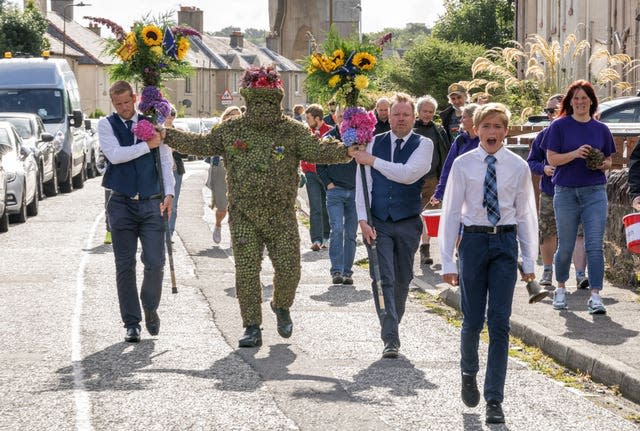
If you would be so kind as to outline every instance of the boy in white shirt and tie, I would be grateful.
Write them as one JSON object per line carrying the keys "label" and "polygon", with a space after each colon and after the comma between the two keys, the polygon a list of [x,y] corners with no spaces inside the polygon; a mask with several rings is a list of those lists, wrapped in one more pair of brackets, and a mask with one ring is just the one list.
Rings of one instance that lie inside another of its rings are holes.
{"label": "boy in white shirt and tie", "polygon": [[[491,103],[479,107],[474,114],[474,129],[481,141],[479,147],[459,157],[454,161],[443,200],[443,211],[439,237],[444,281],[454,286],[460,283],[461,305],[464,316],[461,333],[462,400],[468,407],[474,407],[479,403],[480,395],[476,382],[476,375],[479,369],[478,352],[479,337],[487,314],[490,341],[484,386],[484,397],[487,403],[486,423],[504,423],[502,405],[508,357],[509,325],[514,290],[518,272],[517,265],[519,245],[523,260],[524,278],[528,282],[535,279],[534,270],[538,247],[538,233],[534,192],[527,163],[515,153],[503,148],[503,142],[507,134],[510,112],[503,104]],[[459,274],[454,256],[458,235]]]}

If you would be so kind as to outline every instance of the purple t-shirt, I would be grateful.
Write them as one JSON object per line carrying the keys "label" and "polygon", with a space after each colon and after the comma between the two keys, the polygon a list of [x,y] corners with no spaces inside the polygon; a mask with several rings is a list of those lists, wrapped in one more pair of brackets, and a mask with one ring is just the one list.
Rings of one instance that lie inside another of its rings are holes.
{"label": "purple t-shirt", "polygon": [[[581,146],[587,144],[602,151],[606,158],[615,152],[615,145],[611,132],[605,124],[593,119],[584,123],[577,121],[570,116],[555,119],[550,125],[543,139],[542,147],[557,153],[567,153],[575,150]],[[552,178],[553,184],[565,187],[579,187],[606,184],[606,176],[602,170],[592,170],[587,167],[585,159],[577,158],[568,163],[557,167]]]}

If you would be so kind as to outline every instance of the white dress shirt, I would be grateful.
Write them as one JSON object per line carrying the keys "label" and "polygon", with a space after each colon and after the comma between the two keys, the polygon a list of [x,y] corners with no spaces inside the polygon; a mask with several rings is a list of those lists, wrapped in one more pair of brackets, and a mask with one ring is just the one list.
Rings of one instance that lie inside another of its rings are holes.
{"label": "white dress shirt", "polygon": [[[492,226],[487,217],[487,209],[483,207],[484,183],[487,166],[485,158],[488,154],[481,146],[456,158],[452,166],[443,200],[443,211],[441,215],[438,239],[442,262],[442,274],[457,274],[454,252],[461,224],[467,226]],[[501,148],[493,155],[497,158],[495,163],[500,214],[498,225],[517,225],[517,235],[525,273],[533,273],[538,253],[538,227],[534,191],[528,165],[522,158],[505,148]]]}
{"label": "white dress shirt", "polygon": [[[384,160],[378,157],[375,159],[373,167],[388,179],[401,184],[412,184],[428,173],[431,166],[434,145],[430,138],[415,134],[420,137],[420,142],[405,164]],[[356,173],[356,207],[358,220],[367,220],[367,211],[364,198],[362,181],[361,168],[359,167]],[[401,150],[414,132],[410,132],[407,136],[401,137],[396,136],[393,132],[390,132],[390,154],[393,155],[396,139],[401,138],[405,141],[401,145]],[[371,170],[370,166],[366,165],[365,170],[369,200],[371,202],[372,181]],[[372,153],[374,144],[376,146],[375,141],[366,147],[367,152]],[[379,139],[378,145],[384,142],[384,139]]]}
{"label": "white dress shirt", "polygon": [[[129,146],[121,146],[115,135],[110,123],[106,117],[99,120],[98,125],[98,134],[100,142],[100,147],[103,153],[110,163],[116,164],[123,163],[133,160],[150,152],[147,142],[141,141]],[[173,175],[173,159],[171,150],[166,144],[162,143],[159,147],[159,152],[161,161],[164,189],[164,195],[174,195],[175,179]],[[130,119],[134,122],[132,127],[136,125],[138,120],[138,115],[137,113]]]}

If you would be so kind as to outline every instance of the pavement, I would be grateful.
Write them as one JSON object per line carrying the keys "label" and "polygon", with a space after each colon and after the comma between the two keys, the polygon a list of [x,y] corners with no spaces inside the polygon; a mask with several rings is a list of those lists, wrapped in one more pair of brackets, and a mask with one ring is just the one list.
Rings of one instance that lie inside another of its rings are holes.
{"label": "pavement", "polygon": [[[590,315],[586,309],[590,293],[588,289],[576,289],[575,272],[572,266],[571,277],[567,283],[567,295],[568,309],[561,311],[554,310],[551,305],[554,287],[549,288],[549,296],[540,303],[528,304],[529,296],[524,282],[519,282],[515,291],[511,321],[511,334],[529,345],[537,347],[566,367],[588,374],[595,381],[618,388],[623,397],[640,404],[640,306],[640,296],[629,287],[614,285],[605,280],[602,295],[607,311],[607,315]],[[419,259],[416,259],[415,276],[412,282],[414,288],[440,298],[448,305],[460,310],[460,297],[459,286],[453,287],[442,281],[440,259],[437,238],[431,238],[430,250],[434,263],[429,266],[420,265]],[[306,191],[302,188],[297,201],[301,211],[308,213]],[[543,271],[543,265],[537,264],[536,273],[539,281]]]}

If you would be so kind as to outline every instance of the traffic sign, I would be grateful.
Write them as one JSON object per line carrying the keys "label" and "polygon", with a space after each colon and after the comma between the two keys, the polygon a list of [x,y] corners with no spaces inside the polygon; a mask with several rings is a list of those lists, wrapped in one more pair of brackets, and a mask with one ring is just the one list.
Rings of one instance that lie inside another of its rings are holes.
{"label": "traffic sign", "polygon": [[227,89],[222,93],[221,98],[221,103],[224,105],[228,105],[232,103],[233,101],[233,97],[228,89]]}

